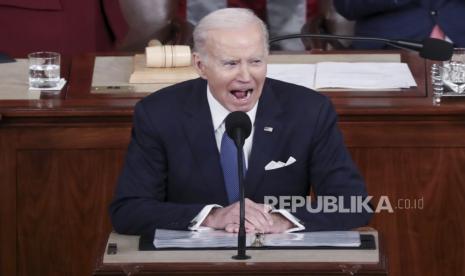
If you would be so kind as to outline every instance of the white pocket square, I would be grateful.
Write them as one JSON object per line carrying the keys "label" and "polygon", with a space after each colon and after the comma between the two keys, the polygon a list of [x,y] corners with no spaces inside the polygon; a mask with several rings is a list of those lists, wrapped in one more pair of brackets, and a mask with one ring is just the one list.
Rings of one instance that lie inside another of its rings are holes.
{"label": "white pocket square", "polygon": [[288,166],[296,162],[296,159],[294,157],[290,156],[286,162],[286,163],[279,161],[273,161],[273,160],[268,163],[265,167],[265,171],[278,169],[281,168]]}

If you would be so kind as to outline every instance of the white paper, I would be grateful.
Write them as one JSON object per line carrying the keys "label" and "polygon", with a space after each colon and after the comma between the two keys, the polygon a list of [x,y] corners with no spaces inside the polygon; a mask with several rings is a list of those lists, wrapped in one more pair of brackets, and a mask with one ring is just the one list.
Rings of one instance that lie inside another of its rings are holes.
{"label": "white paper", "polygon": [[303,86],[312,89],[314,88],[315,66],[314,64],[268,64],[267,71],[267,77],[291,83]]}
{"label": "white paper", "polygon": [[157,229],[155,233],[155,237],[153,243],[156,248],[194,248],[217,247],[233,247],[237,245],[237,234],[232,233],[228,233],[224,231],[217,231],[213,230],[209,231],[187,231],[169,230]]}
{"label": "white paper", "polygon": [[390,62],[320,62],[316,64],[268,64],[267,77],[303,86],[312,89],[336,88],[368,90],[374,91],[379,90],[408,88],[417,86],[414,78],[406,63]]}
{"label": "white paper", "polygon": [[355,231],[324,231],[320,232],[313,232],[291,233],[272,234],[268,234],[264,235],[264,239],[263,243],[267,246],[291,246],[295,247],[302,246],[321,246],[344,247],[357,247],[361,244],[359,232]]}
{"label": "white paper", "polygon": [[[180,248],[233,247],[237,247],[237,234],[233,233],[229,233],[220,230],[202,231],[186,231],[158,229],[155,233],[155,237],[153,243],[156,248]],[[359,231],[323,231],[321,232],[283,233],[279,234],[264,234],[261,238],[262,246],[291,246],[295,247],[302,246],[322,246],[357,247],[361,244]],[[248,234],[246,240],[246,245],[250,247],[256,238],[255,234]]]}
{"label": "white paper", "polygon": [[397,63],[349,62],[321,62],[317,64],[316,72],[315,85],[315,89],[328,88],[341,88],[364,89],[376,90],[383,89],[394,89],[415,87],[417,85],[406,63]]}

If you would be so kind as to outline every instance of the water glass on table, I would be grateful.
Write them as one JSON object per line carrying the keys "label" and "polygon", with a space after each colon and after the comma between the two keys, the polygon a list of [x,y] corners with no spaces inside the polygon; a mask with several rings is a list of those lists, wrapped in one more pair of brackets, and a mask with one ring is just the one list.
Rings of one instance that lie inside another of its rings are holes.
{"label": "water glass on table", "polygon": [[445,62],[441,68],[441,73],[444,84],[446,86],[454,92],[460,94],[465,93],[465,48],[455,48],[450,61]]}
{"label": "water glass on table", "polygon": [[60,54],[55,52],[36,52],[28,55],[29,65],[29,86],[33,88],[53,88],[57,86],[60,80]]}

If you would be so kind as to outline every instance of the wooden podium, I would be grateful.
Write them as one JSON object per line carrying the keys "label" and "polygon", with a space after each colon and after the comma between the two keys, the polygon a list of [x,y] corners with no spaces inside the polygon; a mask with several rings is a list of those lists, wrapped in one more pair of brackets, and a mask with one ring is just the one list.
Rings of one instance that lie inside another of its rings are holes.
{"label": "wooden podium", "polygon": [[[295,250],[279,249],[248,250],[247,252],[252,258],[248,260],[238,261],[231,258],[236,252],[235,250],[172,250],[150,251],[138,251],[139,236],[130,236],[111,233],[93,275],[231,275],[367,275],[388,275],[386,258],[379,241],[377,231],[367,231],[366,233],[375,235],[376,249],[320,249],[308,250],[299,249]],[[114,254],[109,254],[109,244],[116,244],[117,249]]]}
{"label": "wooden podium", "polygon": [[[61,75],[69,82],[59,95],[42,94],[40,99],[0,100],[0,275],[65,275],[70,276],[91,275],[111,230],[108,210],[130,138],[134,105],[146,94],[133,91],[123,83],[100,83],[113,86],[93,94],[93,74],[98,57],[90,53],[62,59]],[[354,58],[353,54],[382,55],[400,54],[401,62],[407,62],[419,87],[392,91],[326,91],[322,93],[330,97],[337,111],[344,140],[367,184],[368,193],[377,200],[387,195],[396,209],[394,213],[381,212],[375,215],[370,225],[379,230],[389,262],[389,273],[393,275],[465,275],[465,221],[463,217],[465,202],[465,99],[445,98],[440,105],[433,105],[430,72],[432,62],[423,60],[415,53],[403,51],[353,51],[333,52],[315,53],[323,60],[334,60],[334,55]],[[9,77],[8,70],[0,70],[0,94],[19,95],[7,85],[19,85],[20,79]],[[27,61],[22,72],[25,88],[27,84]],[[288,62],[286,57],[274,57],[274,62]],[[132,56],[128,60],[128,77],[131,72]],[[115,70],[122,69],[116,65],[101,68]],[[424,200],[424,208],[420,209],[418,203],[419,199]],[[273,264],[273,272],[279,273],[278,265]]]}

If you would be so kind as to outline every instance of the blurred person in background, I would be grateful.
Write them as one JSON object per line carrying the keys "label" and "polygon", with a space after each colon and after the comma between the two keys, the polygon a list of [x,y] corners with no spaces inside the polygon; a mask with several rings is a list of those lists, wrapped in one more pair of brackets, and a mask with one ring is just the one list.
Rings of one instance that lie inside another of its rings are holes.
{"label": "blurred person in background", "polygon": [[[393,39],[404,39],[420,41],[428,37],[432,37],[451,41],[455,47],[465,47],[465,24],[461,23],[465,14],[465,0],[352,0],[334,0],[334,5],[337,11],[347,19],[356,21],[355,30],[355,35]],[[377,43],[362,41],[354,41],[352,44],[353,48],[366,49],[388,48],[389,47],[381,43]]]}
{"label": "blurred person in background", "polygon": [[105,51],[114,50],[117,44],[123,40],[127,33],[128,27],[120,8],[119,1],[111,0],[82,0],[78,1],[68,0],[0,0],[0,51],[13,56],[24,56],[31,52],[42,51],[54,51],[69,55],[88,52]]}

